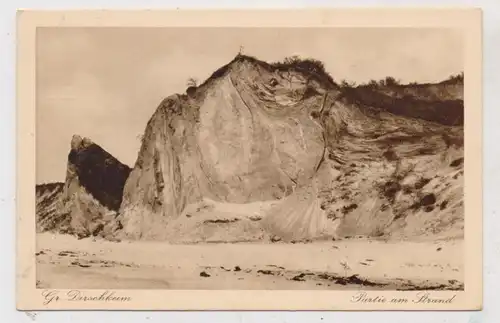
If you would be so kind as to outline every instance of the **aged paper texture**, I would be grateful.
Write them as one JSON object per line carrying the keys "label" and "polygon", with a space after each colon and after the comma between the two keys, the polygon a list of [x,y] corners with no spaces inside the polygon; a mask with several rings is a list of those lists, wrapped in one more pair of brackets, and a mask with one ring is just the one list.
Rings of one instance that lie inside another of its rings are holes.
{"label": "aged paper texture", "polygon": [[84,309],[166,310],[474,310],[482,307],[481,10],[475,9],[318,9],[314,10],[98,11],[22,11],[18,12],[17,145],[17,308],[23,310]]}

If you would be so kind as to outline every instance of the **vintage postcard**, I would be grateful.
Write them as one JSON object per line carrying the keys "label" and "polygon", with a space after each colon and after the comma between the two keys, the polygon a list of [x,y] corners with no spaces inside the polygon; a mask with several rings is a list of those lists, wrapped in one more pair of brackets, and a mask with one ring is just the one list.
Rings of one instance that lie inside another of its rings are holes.
{"label": "vintage postcard", "polygon": [[68,309],[185,310],[473,310],[482,308],[481,10],[475,9],[317,9],[313,10],[29,11],[18,12],[18,96],[17,213],[18,218],[17,305],[19,310]]}

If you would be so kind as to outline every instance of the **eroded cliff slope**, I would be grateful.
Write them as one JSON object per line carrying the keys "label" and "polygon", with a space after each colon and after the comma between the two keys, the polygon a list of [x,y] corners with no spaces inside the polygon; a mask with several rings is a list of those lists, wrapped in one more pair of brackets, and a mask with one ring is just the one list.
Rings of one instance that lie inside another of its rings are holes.
{"label": "eroded cliff slope", "polygon": [[[126,182],[118,217],[118,235],[125,238],[163,239],[174,241],[233,241],[263,239],[296,240],[353,236],[382,236],[411,237],[433,235],[460,237],[463,233],[463,126],[463,101],[451,91],[441,100],[435,97],[418,99],[415,93],[413,100],[418,103],[418,110],[384,108],[351,89],[339,88],[321,69],[313,65],[268,64],[240,54],[231,62],[217,71],[201,86],[189,89],[189,94],[170,96],[161,103],[147,125],[136,163]],[[446,102],[447,109],[438,110]],[[426,111],[426,101],[432,103]]]}

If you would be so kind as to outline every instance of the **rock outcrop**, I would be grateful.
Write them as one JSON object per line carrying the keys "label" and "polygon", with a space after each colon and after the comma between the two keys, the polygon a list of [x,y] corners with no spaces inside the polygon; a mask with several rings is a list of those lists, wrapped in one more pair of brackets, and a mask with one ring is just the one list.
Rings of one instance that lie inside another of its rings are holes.
{"label": "rock outcrop", "polygon": [[273,242],[354,237],[358,236],[408,238],[431,236],[463,237],[463,84],[442,83],[422,86],[364,87],[340,87],[328,76],[320,62],[312,60],[270,64],[239,54],[233,61],[219,69],[201,85],[189,87],[187,94],[175,94],[163,100],[147,124],[136,163],[131,170],[89,140],[74,137],[68,163],[68,172],[58,209],[66,226],[79,235],[101,234],[106,237],[133,239],[158,239],[176,242],[269,240]]}
{"label": "rock outcrop", "polygon": [[[52,184],[57,188],[45,201],[41,200],[37,212],[40,218],[39,231],[55,230],[61,232],[75,234],[81,237],[100,235],[111,236],[112,231],[117,229],[116,215],[122,200],[124,184],[130,172],[130,168],[122,163],[89,139],[74,135],[71,141],[71,148],[68,156],[67,173],[65,183]],[[51,204],[50,210],[48,207],[42,208],[46,204]],[[40,197],[47,195],[40,190]]]}

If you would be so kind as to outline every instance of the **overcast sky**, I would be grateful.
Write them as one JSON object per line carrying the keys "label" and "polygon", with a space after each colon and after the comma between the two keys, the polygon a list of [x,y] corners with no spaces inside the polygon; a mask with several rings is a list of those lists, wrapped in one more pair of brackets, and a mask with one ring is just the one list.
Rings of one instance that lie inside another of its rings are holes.
{"label": "overcast sky", "polygon": [[332,28],[328,29],[306,28],[263,29],[253,28],[38,28],[37,40],[37,182],[64,181],[71,136],[75,134],[90,138],[124,163],[134,166],[140,142],[138,138],[143,132],[149,118],[164,97],[185,91],[187,78],[194,77],[203,82],[213,71],[233,59],[240,47],[244,46],[244,53],[269,62],[279,60],[291,55],[316,58],[324,62],[326,68],[337,82],[343,79],[360,82],[392,76],[404,82],[437,82],[463,70],[463,47],[461,34],[455,30],[437,29],[390,29],[386,28],[372,29]]}

